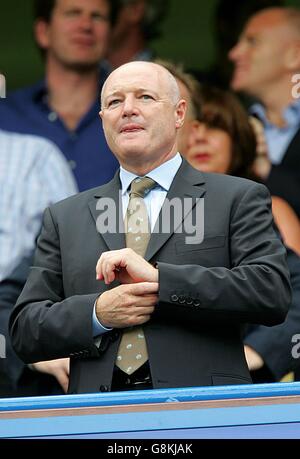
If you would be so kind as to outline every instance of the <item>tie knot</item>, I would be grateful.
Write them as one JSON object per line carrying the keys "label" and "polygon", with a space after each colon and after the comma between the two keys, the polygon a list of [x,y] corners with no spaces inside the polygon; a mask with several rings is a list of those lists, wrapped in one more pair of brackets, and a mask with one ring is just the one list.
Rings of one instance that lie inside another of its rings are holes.
{"label": "tie knot", "polygon": [[144,177],[142,178],[138,178],[134,179],[131,183],[130,196],[134,195],[133,194],[138,196],[144,198],[152,188],[156,185],[155,181],[148,177]]}

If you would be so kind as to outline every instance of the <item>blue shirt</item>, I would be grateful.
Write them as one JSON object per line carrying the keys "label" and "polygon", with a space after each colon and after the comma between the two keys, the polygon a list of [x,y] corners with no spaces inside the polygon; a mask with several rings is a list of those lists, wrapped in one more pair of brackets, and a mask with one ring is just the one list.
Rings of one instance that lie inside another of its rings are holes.
{"label": "blue shirt", "polygon": [[75,131],[70,131],[59,117],[49,106],[47,102],[47,89],[46,82],[42,81],[32,86],[9,93],[6,99],[0,99],[0,128],[8,131],[41,136],[54,142],[64,154],[72,169],[80,191],[101,185],[109,181],[113,176],[118,167],[118,162],[107,146],[99,115],[100,107],[100,84],[99,88],[99,96],[79,123]]}
{"label": "blue shirt", "polygon": [[[175,156],[147,174],[147,176],[153,179],[158,184],[153,188],[151,189],[144,199],[147,208],[151,229],[152,232],[164,201],[173,181],[174,178],[183,160],[178,152]],[[122,190],[122,197],[123,219],[125,215],[129,200],[129,186],[134,179],[138,177],[137,175],[130,172],[121,167],[120,170],[120,178]],[[93,337],[100,335],[110,330],[103,326],[98,320],[96,314],[95,308],[94,306],[93,315]]]}
{"label": "blue shirt", "polygon": [[264,132],[268,148],[269,156],[272,164],[277,165],[281,163],[288,147],[300,126],[300,101],[296,101],[289,105],[283,112],[283,118],[286,123],[284,127],[278,127],[271,123],[267,118],[264,106],[259,103],[254,104],[250,109],[251,114],[256,115],[262,122],[264,126]]}
{"label": "blue shirt", "polygon": [[46,207],[77,192],[76,184],[69,167],[63,155],[53,143],[36,136],[16,134],[0,130],[0,281],[8,276],[24,257],[28,256],[34,251],[36,238],[41,228],[42,214]]}

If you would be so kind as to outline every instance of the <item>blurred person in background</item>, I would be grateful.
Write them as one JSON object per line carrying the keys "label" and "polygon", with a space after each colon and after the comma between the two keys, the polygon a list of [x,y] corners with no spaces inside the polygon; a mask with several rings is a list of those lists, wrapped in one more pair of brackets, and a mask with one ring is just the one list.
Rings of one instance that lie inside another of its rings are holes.
{"label": "blurred person in background", "polygon": [[170,0],[115,0],[115,15],[109,42],[106,65],[110,69],[114,69],[127,62],[140,60],[145,61],[151,61],[154,57],[154,52],[151,46],[151,42],[161,36],[161,26],[168,13]]}
{"label": "blurred person in background", "polygon": [[[231,80],[231,88],[235,91],[250,96],[255,102],[250,108],[250,113],[256,117],[262,122],[270,160],[271,166],[266,172],[265,181],[272,194],[284,198],[293,208],[300,217],[300,158],[299,154],[300,142],[300,100],[295,81],[299,81],[300,76],[300,10],[295,8],[273,7],[258,12],[249,19],[242,32],[237,43],[228,54],[234,65],[234,69]],[[298,76],[298,80],[294,79]]]}
{"label": "blurred person in background", "polygon": [[113,0],[34,0],[34,33],[35,39],[44,59],[45,71],[44,79],[33,85],[8,94],[6,99],[1,100],[0,109],[0,128],[11,131],[42,136],[56,143],[67,159],[73,171],[80,191],[102,184],[111,178],[118,166],[117,162],[107,146],[98,114],[99,110],[99,97],[103,81],[107,76],[99,67],[99,63],[106,53],[111,25],[111,7]]}
{"label": "blurred person in background", "polygon": [[[36,239],[41,227],[42,215],[46,207],[76,193],[77,187],[72,173],[64,156],[52,142],[40,137],[9,132],[0,130],[0,274],[0,334],[5,337],[6,345],[6,357],[0,359],[0,396],[30,395],[40,395],[48,393],[48,386],[38,388],[40,377],[34,375],[16,355],[12,349],[8,332],[8,324],[9,316],[18,297],[26,281],[36,243]],[[27,369],[28,373],[24,384],[20,382],[21,374]],[[46,385],[46,376],[43,381]]]}

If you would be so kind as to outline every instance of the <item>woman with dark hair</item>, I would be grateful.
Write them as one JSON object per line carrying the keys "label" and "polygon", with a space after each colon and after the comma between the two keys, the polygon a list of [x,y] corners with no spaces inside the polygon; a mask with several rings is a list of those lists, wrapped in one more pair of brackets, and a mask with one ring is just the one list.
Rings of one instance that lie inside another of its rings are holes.
{"label": "woman with dark hair", "polygon": [[[197,109],[192,111],[194,115],[187,118],[184,136],[179,133],[179,150],[195,169],[207,172],[224,173],[263,182],[262,168],[268,165],[266,150],[262,145],[263,140],[260,136],[259,145],[256,137],[262,134],[259,131],[259,121],[248,117],[247,113],[235,95],[230,92],[213,87],[203,86],[191,98],[193,105],[197,105]],[[298,217],[286,201],[276,196],[272,196],[272,209],[275,222],[286,245],[300,255],[300,223]]]}

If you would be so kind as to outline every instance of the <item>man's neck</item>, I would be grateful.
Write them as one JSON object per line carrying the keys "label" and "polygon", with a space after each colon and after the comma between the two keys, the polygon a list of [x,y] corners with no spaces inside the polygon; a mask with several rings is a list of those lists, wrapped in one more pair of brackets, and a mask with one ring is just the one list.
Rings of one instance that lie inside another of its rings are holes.
{"label": "man's neck", "polygon": [[126,170],[130,172],[139,176],[144,176],[146,175],[160,166],[164,163],[172,159],[176,156],[177,152],[177,148],[175,147],[167,154],[160,157],[156,160],[150,160],[146,162],[144,160],[125,162],[120,162],[121,166]]}
{"label": "man's neck", "polygon": [[97,69],[92,69],[85,72],[81,72],[71,69],[65,68],[52,62],[48,62],[46,68],[46,77],[48,89],[48,101],[49,105],[59,116],[70,130],[74,130],[82,118],[88,111],[98,94],[99,86],[99,75]]}
{"label": "man's neck", "polygon": [[285,84],[280,87],[270,89],[264,92],[260,98],[261,101],[265,108],[266,112],[267,119],[273,124],[278,127],[283,127],[286,125],[286,121],[284,118],[284,112],[287,107],[295,101],[293,97],[292,90],[292,82],[285,82]]}

